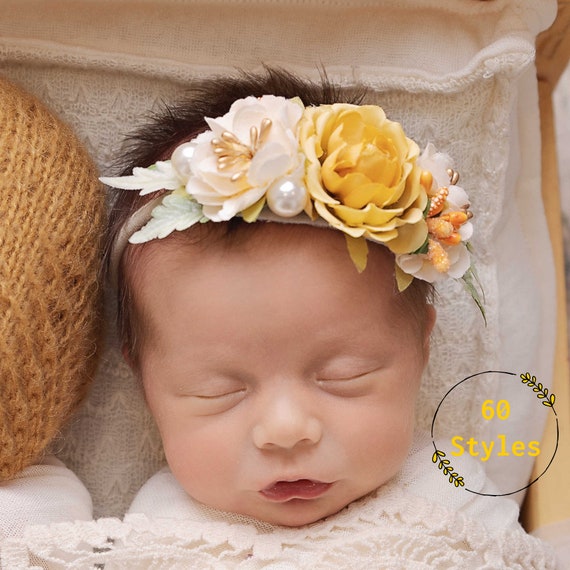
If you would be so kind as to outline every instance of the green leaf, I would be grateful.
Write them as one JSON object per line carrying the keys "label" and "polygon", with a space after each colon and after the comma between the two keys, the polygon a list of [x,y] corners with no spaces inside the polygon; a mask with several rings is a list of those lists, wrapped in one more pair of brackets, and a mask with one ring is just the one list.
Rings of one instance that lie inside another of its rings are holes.
{"label": "green leaf", "polygon": [[472,263],[470,267],[466,272],[461,279],[463,282],[465,287],[473,299],[483,318],[486,327],[487,323],[484,305],[485,303],[485,298],[483,289],[480,281],[476,273],[474,265]]}

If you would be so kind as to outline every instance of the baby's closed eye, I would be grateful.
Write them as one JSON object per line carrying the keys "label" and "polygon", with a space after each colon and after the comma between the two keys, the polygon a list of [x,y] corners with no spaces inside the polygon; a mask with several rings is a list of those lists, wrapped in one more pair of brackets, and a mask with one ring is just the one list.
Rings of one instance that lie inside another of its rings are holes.
{"label": "baby's closed eye", "polygon": [[339,369],[324,370],[317,375],[316,382],[319,387],[332,394],[345,397],[356,397],[365,395],[376,389],[380,381],[382,367],[375,365],[372,366],[356,368],[351,371]]}
{"label": "baby's closed eye", "polygon": [[219,413],[234,406],[245,396],[247,389],[246,385],[242,382],[235,379],[223,377],[203,378],[205,379],[194,380],[190,380],[179,385],[176,391],[176,397],[186,400],[199,413]]}

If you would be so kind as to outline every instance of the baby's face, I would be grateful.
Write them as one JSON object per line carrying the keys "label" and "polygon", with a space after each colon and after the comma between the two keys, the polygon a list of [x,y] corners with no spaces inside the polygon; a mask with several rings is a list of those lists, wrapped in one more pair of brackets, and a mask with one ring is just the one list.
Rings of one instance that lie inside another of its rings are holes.
{"label": "baby's face", "polygon": [[174,242],[157,243],[143,261],[144,274],[134,276],[135,292],[147,329],[139,363],[147,401],[161,434],[168,463],[177,480],[190,496],[205,504],[276,524],[295,526],[310,523],[334,513],[388,481],[398,470],[407,454],[412,435],[414,406],[427,353],[427,331],[420,334],[393,298],[393,261],[377,249],[370,252],[369,267],[359,275],[347,253],[343,235],[310,227],[291,234],[291,228],[272,224],[246,243],[229,250],[214,246],[206,253],[193,246]]}

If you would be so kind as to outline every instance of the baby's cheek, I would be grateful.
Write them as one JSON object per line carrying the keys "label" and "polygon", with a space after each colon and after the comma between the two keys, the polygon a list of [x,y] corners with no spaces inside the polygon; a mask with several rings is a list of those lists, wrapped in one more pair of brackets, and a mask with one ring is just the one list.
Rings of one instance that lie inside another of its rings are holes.
{"label": "baby's cheek", "polygon": [[208,502],[211,493],[218,494],[225,485],[225,481],[236,468],[236,459],[232,453],[230,443],[231,434],[226,432],[221,434],[214,430],[201,429],[188,427],[186,433],[179,432],[168,438],[163,436],[163,443],[167,461],[173,474],[186,492],[199,501]]}
{"label": "baby's cheek", "polygon": [[406,408],[402,409],[394,406],[390,408],[383,407],[375,412],[371,412],[367,417],[362,414],[353,435],[352,448],[353,459],[370,469],[381,477],[389,478],[397,472],[404,461],[412,442],[414,424],[412,411]]}

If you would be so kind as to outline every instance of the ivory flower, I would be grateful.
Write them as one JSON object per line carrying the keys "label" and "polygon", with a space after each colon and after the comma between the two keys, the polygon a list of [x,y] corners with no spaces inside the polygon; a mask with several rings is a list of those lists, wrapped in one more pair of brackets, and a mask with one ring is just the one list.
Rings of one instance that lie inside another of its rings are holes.
{"label": "ivory flower", "polygon": [[462,278],[469,268],[471,263],[470,253],[464,243],[450,246],[443,245],[441,246],[444,250],[449,260],[449,269],[445,272],[439,272],[429,258],[427,254],[402,254],[396,256],[396,263],[401,268],[404,273],[431,283],[445,279],[447,277],[458,279]]}
{"label": "ivory flower", "polygon": [[[440,214],[446,214],[453,211],[459,211],[469,209],[470,203],[468,196],[464,189],[456,184],[451,184],[450,178],[448,172],[453,166],[453,162],[449,155],[437,151],[433,143],[428,143],[418,160],[418,165],[421,170],[431,172],[433,179],[433,184],[432,188],[435,190],[442,187],[447,187],[449,192],[447,197],[445,206]],[[465,222],[458,230],[463,241],[468,241],[471,237],[473,233],[473,227],[471,222]]]}
{"label": "ivory flower", "polygon": [[419,183],[420,170],[416,165],[419,149],[415,142],[406,137],[400,124],[388,120],[380,107],[333,104],[306,109],[300,125],[300,144],[307,158],[306,185],[317,213],[332,226],[355,238],[363,237],[383,243],[395,253],[411,253],[423,245],[428,234],[423,214],[428,198]]}
{"label": "ivory flower", "polygon": [[[193,155],[190,159],[191,176],[186,185],[186,192],[203,206],[203,215],[215,222],[228,220],[264,199],[267,190],[274,181],[288,177],[298,184],[302,183],[304,156],[300,153],[297,135],[297,126],[303,112],[303,105],[298,101],[267,95],[260,98],[250,97],[236,101],[225,116],[214,119],[205,119],[211,129],[196,137]],[[221,166],[220,157],[215,148],[228,149],[228,157],[226,166]],[[227,133],[234,138],[228,142]],[[216,140],[222,142],[216,146]]]}

